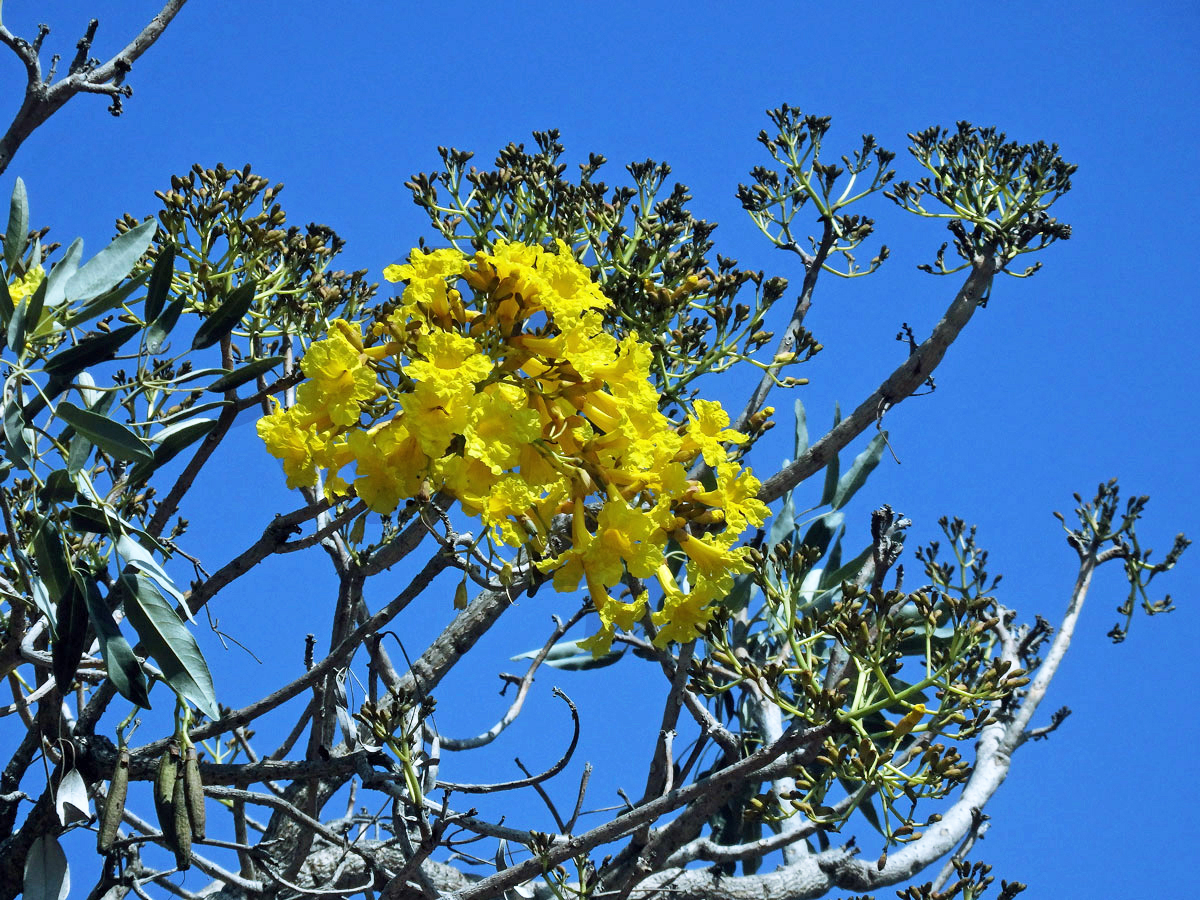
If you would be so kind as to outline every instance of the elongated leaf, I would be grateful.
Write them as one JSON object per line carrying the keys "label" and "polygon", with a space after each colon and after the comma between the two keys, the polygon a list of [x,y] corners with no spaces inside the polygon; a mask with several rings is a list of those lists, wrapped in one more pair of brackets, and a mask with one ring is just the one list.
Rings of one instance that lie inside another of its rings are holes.
{"label": "elongated leaf", "polygon": [[828,590],[839,589],[844,581],[856,579],[872,555],[872,548],[868,547],[847,563],[836,567],[832,565],[823,572],[818,584],[818,589],[823,592]]}
{"label": "elongated leaf", "polygon": [[88,615],[98,639],[109,679],[120,694],[137,705],[147,709],[151,708],[148,693],[148,684],[140,662],[133,652],[132,648],[120,631],[94,580],[89,580],[85,593]]}
{"label": "elongated leaf", "polygon": [[190,701],[211,718],[217,718],[217,704],[210,672],[195,640],[175,611],[161,595],[149,579],[132,572],[127,572],[121,576],[127,618],[152,656],[158,663],[169,685],[182,698]]}
{"label": "elongated leaf", "polygon": [[163,441],[182,425],[194,418],[199,418],[200,413],[223,409],[230,405],[230,401],[221,399],[180,409],[159,419],[157,424],[164,426],[162,430],[152,435],[147,439],[152,443]]}
{"label": "elongated leaf", "polygon": [[91,374],[85,371],[79,373],[75,380],[78,386],[78,390],[86,408],[101,413],[106,413],[107,409],[96,409],[105,398],[115,398],[115,392],[102,392],[95,389],[95,381]]}
{"label": "elongated leaf", "polygon": [[72,301],[92,299],[115,286],[127,276],[153,240],[157,226],[156,220],[151,218],[114,239],[110,244],[80,268],[65,285],[65,298]]}
{"label": "elongated leaf", "polygon": [[69,472],[65,469],[56,469],[49,473],[46,477],[44,486],[37,492],[40,503],[46,506],[52,506],[56,504],[71,501],[75,498],[77,490]]}
{"label": "elongated leaf", "polygon": [[257,286],[255,281],[249,280],[232,291],[198,329],[192,343],[192,349],[201,349],[211,346],[219,341],[233,330],[252,306]]}
{"label": "elongated leaf", "polygon": [[52,520],[44,520],[33,538],[33,551],[39,574],[46,585],[54,601],[58,602],[71,588],[74,582],[70,563],[56,525]]}
{"label": "elongated leaf", "polygon": [[230,373],[219,378],[205,389],[210,392],[224,392],[235,388],[250,381],[280,364],[286,359],[282,356],[273,356],[252,361]]}
{"label": "elongated leaf", "polygon": [[[43,279],[29,299],[24,322],[25,336],[23,340],[37,331],[38,324],[41,320],[47,294],[49,279]],[[14,345],[14,352],[20,352]]]}
{"label": "elongated leaf", "polygon": [[14,309],[7,281],[4,277],[0,276],[0,338],[7,339],[7,330],[8,324],[11,319]]}
{"label": "elongated leaf", "polygon": [[68,862],[62,847],[54,836],[47,834],[41,834],[33,840],[25,860],[22,895],[25,900],[66,900],[70,892],[70,882]]}
{"label": "elongated leaf", "polygon": [[[69,425],[60,436],[60,441],[68,441],[67,473],[74,478],[83,468],[89,459],[94,445],[87,437],[77,432]],[[81,397],[89,410],[99,415],[106,415],[116,399],[116,392],[100,392],[88,389],[87,385],[95,384],[90,374],[85,371],[78,373],[76,379],[81,386],[80,391]]]}
{"label": "elongated leaf", "polygon": [[229,374],[230,370],[222,368],[206,367],[177,375],[174,381],[176,385],[181,384],[214,376],[219,377]]}
{"label": "elongated leaf", "polygon": [[809,438],[806,420],[806,411],[801,400],[796,398],[794,412],[796,424],[795,429],[795,443],[793,459],[799,459],[807,450],[809,446]]}
{"label": "elongated leaf", "polygon": [[6,443],[6,456],[9,461],[22,469],[29,470],[31,465],[30,448],[25,436],[26,431],[23,410],[24,403],[21,390],[17,389],[10,396],[4,408],[3,427]]}
{"label": "elongated leaf", "polygon": [[147,463],[138,463],[129,473],[130,483],[137,484],[143,482],[154,472],[188,447],[205,437],[218,424],[216,419],[200,417],[184,422],[177,423],[152,437],[151,441],[158,441],[152,460]]}
{"label": "elongated leaf", "polygon": [[162,544],[139,528],[109,509],[98,506],[81,504],[67,510],[68,521],[72,529],[88,533],[108,535],[116,540],[125,535],[135,535],[144,549],[147,545],[155,552],[164,554],[168,551]]}
{"label": "elongated leaf", "polygon": [[77,308],[76,313],[68,318],[69,324],[79,324],[97,317],[108,310],[121,306],[132,293],[145,284],[148,278],[148,273],[144,273],[136,277],[129,279],[109,290],[88,301]]}
{"label": "elongated leaf", "polygon": [[80,659],[86,648],[89,618],[85,599],[77,584],[73,580],[70,588],[58,602],[57,617],[57,639],[52,642],[52,665],[56,686],[61,694],[66,695],[73,683]]}
{"label": "elongated leaf", "polygon": [[19,358],[25,347],[26,321],[29,301],[21,300],[15,307],[13,313],[8,322],[6,333],[6,342]]}
{"label": "elongated leaf", "polygon": [[85,783],[78,770],[72,767],[63,776],[55,793],[55,809],[61,824],[65,827],[80,819],[87,821],[90,817],[90,804]]}
{"label": "elongated leaf", "polygon": [[39,577],[31,577],[32,600],[36,608],[45,615],[49,623],[52,639],[57,639],[57,613],[56,606],[52,601],[46,586]]}
{"label": "elongated leaf", "polygon": [[823,516],[813,522],[802,539],[801,544],[818,550],[823,557],[838,529],[844,524],[844,513],[834,511]]}
{"label": "elongated leaf", "polygon": [[159,445],[155,450],[154,461],[156,468],[187,447],[206,436],[218,424],[216,419],[205,417],[198,417],[181,422],[177,422],[160,432],[151,436],[151,441]]}
{"label": "elongated leaf", "polygon": [[145,322],[151,322],[158,318],[170,289],[173,274],[176,251],[174,244],[168,244],[161,249],[155,262],[150,277],[148,290],[144,303],[144,318]]}
{"label": "elongated leaf", "polygon": [[16,177],[10,203],[10,212],[4,240],[3,252],[7,270],[11,272],[13,265],[22,255],[28,243],[29,231],[29,211],[25,184],[21,178]]}
{"label": "elongated leaf", "polygon": [[148,353],[155,354],[159,353],[171,331],[175,326],[185,306],[184,298],[177,298],[170,303],[147,329],[146,338],[146,347]]}
{"label": "elongated leaf", "polygon": [[110,360],[127,340],[141,330],[141,325],[131,324],[116,329],[108,333],[100,333],[84,339],[74,346],[63,349],[45,363],[44,368],[47,374],[60,382],[68,382],[79,372],[96,364]]}
{"label": "elongated leaf", "polygon": [[126,563],[153,578],[161,588],[171,595],[176,601],[182,604],[189,619],[194,624],[182,593],[178,591],[170,577],[154,558],[149,551],[129,535],[125,534],[117,538],[116,545],[117,553],[124,559]]}
{"label": "elongated leaf", "polygon": [[772,517],[770,528],[768,534],[768,546],[772,548],[786,537],[790,536],[795,529],[793,492],[789,492],[785,496],[779,513]]}
{"label": "elongated leaf", "polygon": [[[838,457],[835,453],[827,465],[821,504],[826,505],[832,503],[839,480],[839,469],[840,465]],[[840,405],[835,403],[835,412],[833,424],[833,428],[837,427],[841,420]]]}
{"label": "elongated leaf", "polygon": [[844,507],[865,482],[870,474],[880,461],[886,445],[887,437],[886,432],[879,432],[872,439],[867,448],[857,455],[850,468],[839,480],[832,502],[834,509],[840,509]]}
{"label": "elongated leaf", "polygon": [[56,414],[107,453],[117,459],[138,462],[142,461],[149,462],[153,457],[153,450],[127,427],[107,417],[79,407],[67,401],[63,401],[56,407]]}
{"label": "elongated leaf", "polygon": [[[47,286],[46,305],[53,309],[63,303],[65,298],[67,285],[77,273],[79,264],[83,249],[83,242],[81,238],[76,238],[68,247],[63,257],[54,266],[45,278],[45,282]],[[31,325],[36,326],[36,320],[32,320]]]}
{"label": "elongated leaf", "polygon": [[833,543],[824,561],[824,566],[827,571],[832,570],[837,570],[842,564],[842,540],[845,534],[845,528],[841,527],[838,531]]}
{"label": "elongated leaf", "polygon": [[[617,650],[613,649],[598,657],[594,656],[591,651],[580,646],[581,642],[573,640],[556,643],[550,650],[544,660],[545,665],[563,670],[574,671],[605,667],[617,662],[624,655],[624,649]],[[534,658],[541,652],[540,648],[510,657],[514,661]]]}

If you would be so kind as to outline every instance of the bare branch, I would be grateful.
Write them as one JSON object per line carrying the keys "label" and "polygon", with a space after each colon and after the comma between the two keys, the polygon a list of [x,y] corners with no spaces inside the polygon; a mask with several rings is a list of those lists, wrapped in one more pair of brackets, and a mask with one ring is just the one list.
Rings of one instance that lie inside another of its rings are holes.
{"label": "bare branch", "polygon": [[[110,109],[115,115],[121,112],[121,99],[133,93],[123,81],[135,61],[156,42],[187,0],[167,0],[163,7],[125,47],[105,63],[90,68],[86,63],[72,66],[69,74],[53,84],[47,84],[43,78],[38,53],[47,29],[41,32],[33,45],[11,34],[4,26],[0,24],[0,42],[11,48],[26,67],[27,82],[24,100],[5,133],[0,139],[0,173],[5,171],[22,143],[40,126],[77,93],[99,93],[111,96],[114,100]],[[85,40],[89,47],[91,42],[86,37],[79,48],[86,58]]]}
{"label": "bare branch", "polygon": [[976,259],[970,274],[930,336],[865,400],[847,418],[816,442],[800,457],[764,482],[758,498],[764,502],[772,502],[827,465],[831,459],[873,423],[878,423],[886,411],[912,394],[939,364],[948,348],[972,317],[981,299],[987,296],[997,267],[995,258]]}

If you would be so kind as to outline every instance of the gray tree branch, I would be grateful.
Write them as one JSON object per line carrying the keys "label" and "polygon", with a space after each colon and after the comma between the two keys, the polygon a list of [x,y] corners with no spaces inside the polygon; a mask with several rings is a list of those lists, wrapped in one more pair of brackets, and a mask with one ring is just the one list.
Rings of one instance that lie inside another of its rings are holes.
{"label": "gray tree branch", "polygon": [[[46,30],[32,43],[16,36],[0,23],[0,41],[14,52],[26,67],[27,82],[23,101],[5,133],[0,139],[0,174],[5,171],[21,145],[33,132],[78,93],[102,93],[113,97],[112,112],[119,115],[121,98],[131,95],[131,89],[122,82],[135,61],[156,42],[187,0],[167,0],[163,7],[125,47],[106,62],[93,67],[87,64],[86,53],[90,43],[89,36],[79,43],[83,61],[77,57],[68,74],[54,83],[49,83],[43,76],[39,56],[40,45]],[[94,35],[94,25],[88,29]]]}

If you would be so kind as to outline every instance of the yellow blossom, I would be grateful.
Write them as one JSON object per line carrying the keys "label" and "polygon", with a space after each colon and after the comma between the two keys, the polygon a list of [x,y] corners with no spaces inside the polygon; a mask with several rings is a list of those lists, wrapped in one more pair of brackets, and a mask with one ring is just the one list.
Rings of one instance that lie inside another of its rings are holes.
{"label": "yellow blossom", "polygon": [[9,295],[14,304],[20,302],[33,294],[44,280],[46,274],[40,263],[28,270],[25,274],[8,285]]}

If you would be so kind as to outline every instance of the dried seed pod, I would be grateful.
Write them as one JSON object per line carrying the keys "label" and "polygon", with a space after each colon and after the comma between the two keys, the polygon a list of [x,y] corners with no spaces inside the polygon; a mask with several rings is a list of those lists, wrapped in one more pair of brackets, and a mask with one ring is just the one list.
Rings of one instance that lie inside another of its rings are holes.
{"label": "dried seed pod", "polygon": [[186,795],[185,777],[180,772],[174,784],[172,799],[174,818],[173,827],[176,839],[172,848],[174,852],[177,866],[179,870],[188,870],[191,865],[191,854],[192,835]]}
{"label": "dried seed pod", "polygon": [[192,837],[196,840],[204,840],[206,829],[206,818],[203,788],[195,746],[189,746],[185,751],[182,776],[184,784],[186,803],[189,816]]}
{"label": "dried seed pod", "polygon": [[180,756],[179,744],[172,740],[159,763],[154,789],[154,800],[159,823],[168,846],[174,849],[178,840],[175,827],[176,813],[174,806],[174,792],[179,770]]}
{"label": "dried seed pod", "polygon": [[99,823],[97,847],[99,853],[106,854],[110,852],[117,836],[124,810],[128,786],[130,753],[122,748],[116,763]]}

